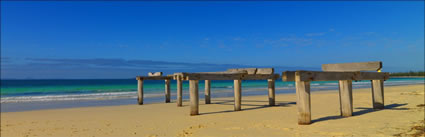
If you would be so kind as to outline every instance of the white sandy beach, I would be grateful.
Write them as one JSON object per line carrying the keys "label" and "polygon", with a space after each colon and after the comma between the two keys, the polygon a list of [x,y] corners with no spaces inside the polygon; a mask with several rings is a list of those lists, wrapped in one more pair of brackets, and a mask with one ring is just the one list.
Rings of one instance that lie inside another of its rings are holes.
{"label": "white sandy beach", "polygon": [[424,85],[410,85],[408,86],[395,86],[385,87],[385,101],[386,109],[378,111],[372,110],[371,89],[353,89],[354,111],[354,116],[346,118],[340,117],[338,95],[337,90],[321,92],[312,92],[312,119],[314,123],[310,125],[297,125],[295,94],[280,94],[276,96],[276,107],[268,107],[267,96],[242,96],[242,111],[233,112],[233,98],[212,98],[212,104],[205,105],[200,99],[200,116],[189,116],[189,107],[186,100],[183,107],[176,107],[176,103],[160,103],[140,105],[133,105],[60,109],[1,113],[1,135],[5,137],[46,136],[82,136],[86,137],[111,136],[376,136],[424,136]]}

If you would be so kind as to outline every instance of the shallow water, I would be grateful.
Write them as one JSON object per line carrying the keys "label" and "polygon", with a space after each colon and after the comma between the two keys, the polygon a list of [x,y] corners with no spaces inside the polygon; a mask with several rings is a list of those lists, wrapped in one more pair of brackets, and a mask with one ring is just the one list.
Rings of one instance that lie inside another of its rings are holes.
{"label": "shallow water", "polygon": [[[122,105],[131,104],[136,104],[137,92],[137,81],[133,79],[100,79],[96,80],[1,80],[1,112],[7,112],[46,109],[92,106]],[[164,98],[164,81],[160,80],[144,81],[145,103],[163,102]],[[243,96],[256,95],[267,95],[267,81],[263,80],[250,80],[242,82],[242,92]],[[211,84],[212,97],[233,97],[233,80],[225,80],[223,81],[212,81]],[[417,84],[424,84],[424,78],[392,78],[384,82],[385,86]],[[338,85],[337,81],[322,81],[310,83],[312,91],[316,91],[333,89],[337,89]],[[276,80],[276,94],[291,93],[295,93],[294,82],[283,82],[280,80]],[[370,87],[370,81],[357,81],[353,83],[353,88],[359,88]],[[188,100],[188,81],[183,82],[183,98]],[[172,100],[175,100],[176,82],[172,80],[171,84]],[[201,99],[203,96],[204,82],[200,82],[199,88]]]}

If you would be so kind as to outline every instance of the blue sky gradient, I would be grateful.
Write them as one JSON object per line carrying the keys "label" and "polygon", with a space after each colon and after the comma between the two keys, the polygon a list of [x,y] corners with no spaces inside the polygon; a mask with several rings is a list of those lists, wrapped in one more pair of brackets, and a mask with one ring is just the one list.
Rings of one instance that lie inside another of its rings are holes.
{"label": "blue sky gradient", "polygon": [[276,67],[278,71],[303,69],[320,70],[320,64],[369,61],[383,61],[384,71],[392,72],[414,70],[424,70],[424,1],[408,2],[310,2],[306,1],[296,2],[292,1],[270,2],[148,2],[109,2],[105,1],[89,2],[59,2],[55,1],[35,2],[21,2],[1,1],[1,74],[1,79],[52,78],[131,78],[137,75],[145,75],[148,71],[180,72],[219,71],[231,67]]}

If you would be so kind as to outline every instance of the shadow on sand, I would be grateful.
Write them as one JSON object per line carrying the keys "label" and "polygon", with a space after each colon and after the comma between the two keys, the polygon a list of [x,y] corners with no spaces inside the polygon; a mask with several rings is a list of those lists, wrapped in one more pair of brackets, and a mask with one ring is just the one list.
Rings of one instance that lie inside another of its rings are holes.
{"label": "shadow on sand", "polygon": [[[275,102],[275,106],[272,106],[266,105],[269,102],[267,101],[249,100],[243,100],[241,106],[242,104],[242,111],[251,110],[260,109],[270,107],[287,107],[291,105],[295,105],[297,103],[293,102],[289,102],[277,101]],[[214,100],[215,102],[210,103],[212,104],[229,105],[234,105],[234,101],[232,100]],[[221,113],[237,112],[238,111],[230,110],[226,110],[224,111],[208,112],[204,113],[200,113],[200,115],[214,114]],[[249,104],[249,102],[263,102],[266,104],[264,105],[256,104]],[[248,108],[243,108],[243,106],[253,106]],[[201,104],[204,105],[209,105],[207,104]]]}
{"label": "shadow on sand", "polygon": [[[291,102],[277,101],[275,102],[275,106],[271,106],[267,105],[268,101],[248,100],[243,100],[241,106],[242,104],[242,111],[260,109],[270,107],[288,107],[294,105],[296,105],[296,102]],[[386,105],[384,109],[378,109],[359,107],[355,109],[362,109],[362,110],[354,112],[353,111],[353,116],[359,116],[365,114],[383,110],[385,109],[394,110],[409,110],[409,108],[398,108],[398,107],[407,105],[407,103],[403,104],[392,104]],[[350,117],[345,117],[338,115],[333,115],[335,116],[331,116],[323,117],[318,119],[312,120],[312,124],[313,123],[330,120],[335,120],[344,118],[348,118]],[[213,100],[215,101],[210,104],[229,105],[234,105],[234,101],[232,100]],[[229,110],[226,110],[222,111],[210,112],[200,113],[200,115],[204,115],[222,113],[238,112],[239,111]],[[249,102],[263,102],[266,105],[255,104],[249,104]],[[243,108],[243,106],[252,106],[248,108]],[[201,104],[204,105],[210,105],[208,104]]]}
{"label": "shadow on sand", "polygon": [[[368,113],[379,111],[387,109],[394,110],[409,110],[409,108],[396,108],[398,107],[407,105],[407,103],[403,104],[390,104],[385,106],[384,109],[378,109],[368,108],[360,107],[355,109],[362,109],[362,110],[354,112],[353,111],[353,116],[357,116],[362,115]],[[323,117],[318,119],[312,120],[312,123],[314,123],[329,120],[333,120],[345,118],[349,118],[350,117],[345,117],[338,115],[336,116],[331,116]]]}

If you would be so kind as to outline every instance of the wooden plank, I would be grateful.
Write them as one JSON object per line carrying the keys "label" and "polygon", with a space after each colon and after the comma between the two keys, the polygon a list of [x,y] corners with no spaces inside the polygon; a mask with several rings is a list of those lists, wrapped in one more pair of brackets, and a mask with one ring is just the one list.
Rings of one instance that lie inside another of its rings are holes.
{"label": "wooden plank", "polygon": [[[203,75],[199,75],[199,80],[228,80],[241,79],[243,75],[244,74],[201,74]],[[196,79],[196,75],[194,78]]]}
{"label": "wooden plank", "polygon": [[226,71],[231,72],[237,72],[242,70],[243,71],[247,71],[248,74],[256,74],[257,70],[257,68],[235,68],[233,69],[229,69]]}
{"label": "wooden plank", "polygon": [[268,94],[269,102],[269,106],[274,106],[275,104],[275,79],[268,79]]}
{"label": "wooden plank", "polygon": [[244,73],[239,73],[227,72],[222,74],[218,74],[198,73],[185,73],[175,74],[181,76],[185,79],[183,80],[229,80],[240,79],[242,78],[244,74],[248,74],[246,72]]}
{"label": "wooden plank", "polygon": [[199,100],[198,91],[199,81],[197,80],[189,80],[189,84],[190,98],[190,114],[191,116],[198,115],[199,113]]}
{"label": "wooden plank", "polygon": [[389,73],[383,72],[330,72],[310,71],[284,71],[286,72],[282,72],[282,81],[295,81],[295,73],[298,72],[302,75],[301,79],[305,81],[323,81],[352,80],[368,80],[379,79],[384,80],[389,79]]}
{"label": "wooden plank", "polygon": [[[385,80],[389,78],[389,73],[381,72],[329,72],[309,71],[296,71],[295,75],[299,74],[300,76],[300,80],[303,81],[329,81],[348,80]],[[290,81],[290,79],[288,79],[288,75],[286,76],[287,80]]]}
{"label": "wooden plank", "polygon": [[205,80],[205,104],[210,104],[211,102],[211,95],[209,94],[211,94],[210,90],[211,84],[211,80]]}
{"label": "wooden plank", "polygon": [[300,78],[299,74],[296,79],[295,86],[296,84],[296,92],[297,102],[296,100],[298,111],[298,124],[301,125],[307,125],[311,123],[311,113],[310,94],[310,82],[308,81],[300,81],[299,76]]}
{"label": "wooden plank", "polygon": [[175,80],[177,80],[177,106],[180,107],[182,106],[182,83],[183,83],[181,78],[179,77]]}
{"label": "wooden plank", "polygon": [[256,74],[274,74],[274,68],[257,68],[257,70]]}
{"label": "wooden plank", "polygon": [[279,74],[252,74],[254,75],[249,74],[247,75],[243,75],[242,80],[262,80],[273,79],[277,79],[279,78]]}
{"label": "wooden plank", "polygon": [[297,71],[284,71],[286,72],[282,72],[282,81],[295,81],[295,72]]}
{"label": "wooden plank", "polygon": [[143,93],[144,95],[143,90],[143,80],[137,80],[138,82],[138,104],[141,105],[143,104]]}
{"label": "wooden plank", "polygon": [[166,79],[165,82],[165,103],[170,103],[171,94],[170,87],[170,79]]}
{"label": "wooden plank", "polygon": [[241,109],[241,80],[234,80],[234,110],[236,111],[240,111]]}
{"label": "wooden plank", "polygon": [[296,74],[297,77],[297,73],[300,77],[300,80],[303,81],[321,81],[344,80],[348,80],[353,79],[354,81],[354,74],[351,72],[322,72],[304,71],[297,71]]}
{"label": "wooden plank", "polygon": [[247,74],[247,72],[245,71],[239,71],[237,72],[209,72],[189,73],[174,73],[174,80],[178,76],[182,77],[185,80],[232,80],[236,79],[251,80],[262,80],[273,79],[277,79],[279,78],[279,74]]}
{"label": "wooden plank", "polygon": [[347,117],[352,116],[353,110],[353,106],[352,89],[352,81],[350,80],[340,80],[339,83],[339,88],[340,104],[341,116]]}
{"label": "wooden plank", "polygon": [[179,78],[183,80],[185,80],[184,75],[184,73],[175,73],[173,74],[172,75],[173,79],[175,80]]}
{"label": "wooden plank", "polygon": [[377,61],[373,62],[365,62],[351,63],[347,63],[329,64],[323,64],[322,66],[322,70],[325,71],[345,72],[350,71],[377,71],[381,69],[382,67],[382,62],[380,61]]}
{"label": "wooden plank", "polygon": [[173,76],[137,76],[137,79],[150,80],[162,80],[169,79],[173,79]]}
{"label": "wooden plank", "polygon": [[192,74],[191,73],[181,72],[179,73],[174,73],[173,76],[174,79],[179,78],[181,78],[183,80],[189,80],[188,75],[188,74]]}
{"label": "wooden plank", "polygon": [[149,71],[148,76],[162,76],[163,72],[150,72]]}
{"label": "wooden plank", "polygon": [[194,74],[245,74],[249,73],[245,70],[234,70],[236,71],[228,72],[230,71],[216,72],[203,72],[191,73]]}
{"label": "wooden plank", "polygon": [[376,109],[384,109],[384,91],[383,80],[374,80],[370,81],[372,82],[372,96],[373,108]]}

